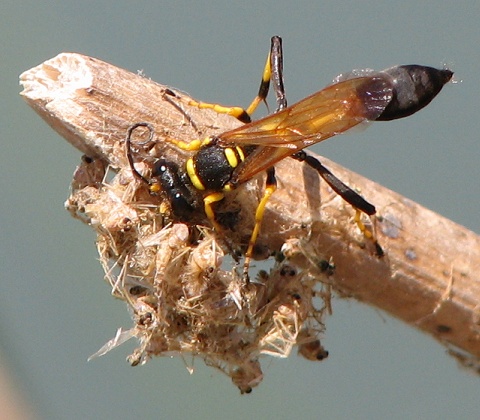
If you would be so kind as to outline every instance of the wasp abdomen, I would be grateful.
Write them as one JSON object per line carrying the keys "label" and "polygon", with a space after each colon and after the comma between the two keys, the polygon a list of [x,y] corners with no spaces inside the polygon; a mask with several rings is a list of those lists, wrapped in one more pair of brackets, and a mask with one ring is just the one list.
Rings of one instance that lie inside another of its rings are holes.
{"label": "wasp abdomen", "polygon": [[387,121],[406,117],[418,111],[430,103],[443,87],[453,77],[453,72],[447,69],[437,69],[430,67],[418,65],[403,65],[393,67],[382,72],[390,76],[393,87],[393,95],[389,104],[376,120],[379,121]]}

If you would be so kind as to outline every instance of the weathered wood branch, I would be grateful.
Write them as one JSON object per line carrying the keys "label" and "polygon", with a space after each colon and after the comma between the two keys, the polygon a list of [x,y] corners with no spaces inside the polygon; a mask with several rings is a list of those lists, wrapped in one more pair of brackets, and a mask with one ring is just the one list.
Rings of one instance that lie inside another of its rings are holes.
{"label": "weathered wood branch", "polygon": [[[480,236],[409,200],[322,157],[322,162],[346,183],[361,190],[366,199],[376,205],[378,216],[375,222],[378,239],[387,255],[380,259],[373,255],[352,221],[352,211],[346,203],[330,191],[312,170],[289,158],[277,165],[279,188],[269,203],[266,219],[262,227],[261,240],[271,249],[279,249],[287,241],[302,249],[308,263],[332,258],[336,268],[332,283],[337,291],[383,310],[432,336],[455,351],[465,352],[474,364],[480,357]],[[188,96],[172,89],[179,96],[165,100],[167,88],[148,79],[93,58],[71,53],[64,53],[22,74],[23,98],[55,130],[77,148],[88,155],[102,158],[116,169],[126,165],[123,141],[127,128],[135,122],[146,121],[154,126],[157,134],[186,140],[225,131],[239,125],[238,121],[230,117],[187,106],[184,100]]]}

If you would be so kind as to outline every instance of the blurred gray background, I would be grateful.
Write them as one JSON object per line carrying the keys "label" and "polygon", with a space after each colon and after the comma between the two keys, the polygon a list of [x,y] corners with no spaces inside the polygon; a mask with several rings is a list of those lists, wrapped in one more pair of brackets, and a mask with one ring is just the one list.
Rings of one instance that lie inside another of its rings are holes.
{"label": "blurred gray background", "polygon": [[331,356],[318,365],[293,355],[289,360],[264,359],[264,382],[249,395],[241,396],[228,378],[196,361],[196,372],[190,376],[181,359],[160,358],[134,369],[124,362],[134,343],[127,344],[101,358],[87,363],[86,359],[115,334],[116,328],[131,326],[125,304],[112,298],[96,256],[93,231],[70,217],[63,208],[72,174],[82,155],[51,130],[19,97],[18,74],[64,51],[85,53],[135,72],[142,68],[148,77],[183,90],[202,100],[246,106],[256,92],[272,34],[283,36],[287,95],[290,104],[327,85],[336,74],[358,68],[382,69],[397,64],[449,65],[462,83],[448,85],[431,105],[414,117],[394,122],[373,124],[366,131],[333,139],[313,149],[473,230],[479,232],[480,86],[480,1],[407,0],[400,2],[307,1],[208,1],[17,1],[3,0],[0,9],[1,129],[0,177],[2,198],[0,233],[1,276],[0,313],[0,362],[38,419],[125,419],[134,418],[197,419],[244,418],[361,419],[476,419],[480,417],[480,379],[459,368],[432,339],[375,310],[353,301],[335,299],[324,342]]}

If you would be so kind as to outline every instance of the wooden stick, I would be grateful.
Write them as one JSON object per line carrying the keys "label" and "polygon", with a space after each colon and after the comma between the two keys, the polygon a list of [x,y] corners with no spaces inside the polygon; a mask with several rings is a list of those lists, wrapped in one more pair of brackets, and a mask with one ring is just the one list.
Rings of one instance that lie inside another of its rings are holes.
{"label": "wooden stick", "polygon": [[[332,258],[336,268],[332,283],[337,291],[384,310],[436,338],[467,363],[478,363],[480,353],[480,236],[411,201],[324,158],[319,159],[346,183],[359,189],[367,200],[375,204],[378,212],[375,223],[377,235],[386,255],[382,258],[376,257],[352,221],[353,211],[344,201],[331,192],[311,169],[291,159],[283,160],[277,167],[279,188],[269,203],[260,238],[271,249],[279,249],[286,243],[284,250],[300,250],[306,265]],[[123,141],[128,127],[135,122],[143,121],[151,123],[159,136],[168,136],[186,140],[222,132],[239,125],[238,121],[230,117],[186,105],[187,95],[96,59],[78,54],[63,53],[22,74],[20,78],[24,90],[21,94],[32,108],[75,147],[90,156],[100,157],[115,168],[125,167],[126,163]]]}

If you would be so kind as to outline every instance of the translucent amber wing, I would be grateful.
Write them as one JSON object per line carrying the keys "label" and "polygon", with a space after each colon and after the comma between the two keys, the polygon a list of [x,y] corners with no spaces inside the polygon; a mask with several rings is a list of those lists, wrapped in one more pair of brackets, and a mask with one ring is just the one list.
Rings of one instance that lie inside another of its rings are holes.
{"label": "translucent amber wing", "polygon": [[378,74],[373,76],[354,78],[331,85],[320,91],[277,113],[220,135],[220,142],[226,145],[237,145],[241,146],[254,145],[259,146],[239,167],[234,177],[236,181],[241,182],[250,178],[259,172],[273,165],[280,160],[304,148],[333,136],[344,132],[365,121],[374,120],[382,113],[392,98],[392,88],[391,83],[387,77]]}

